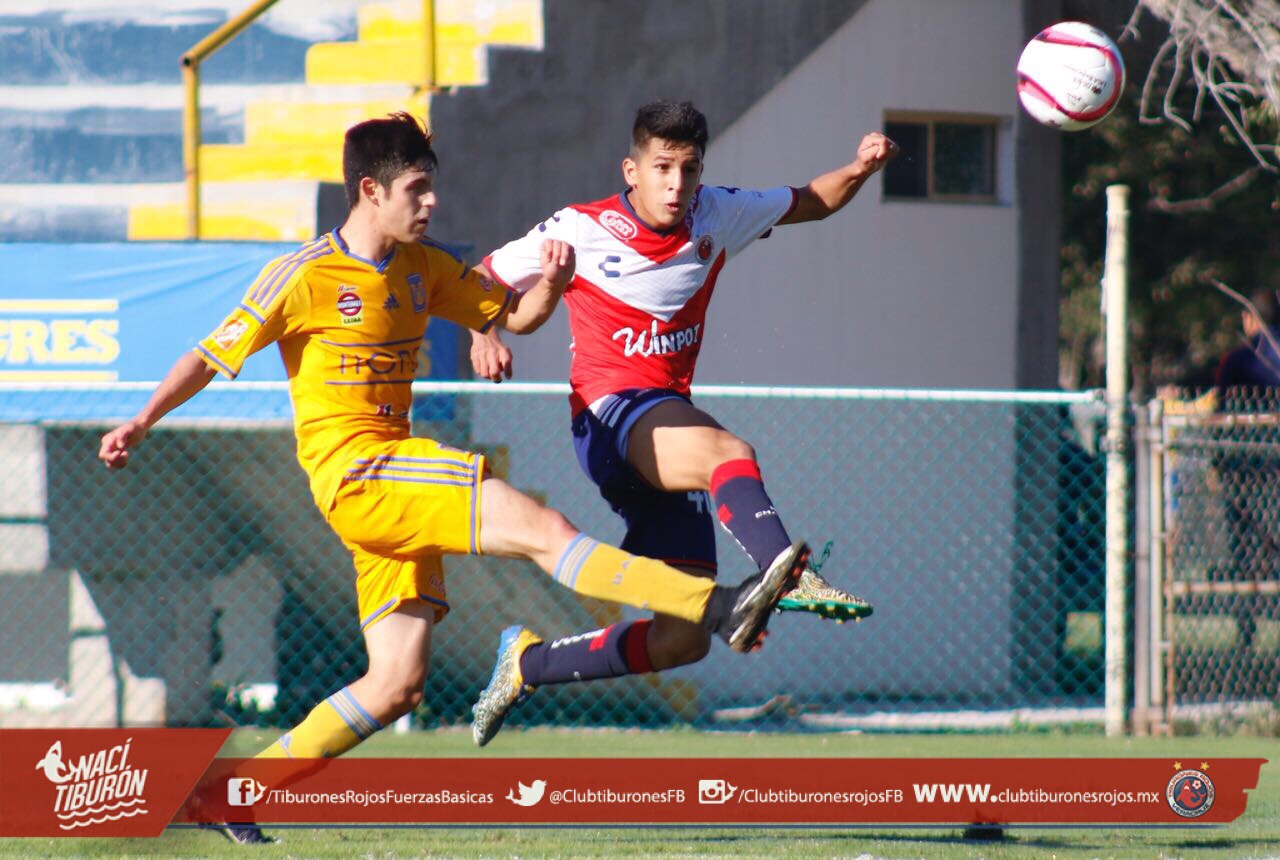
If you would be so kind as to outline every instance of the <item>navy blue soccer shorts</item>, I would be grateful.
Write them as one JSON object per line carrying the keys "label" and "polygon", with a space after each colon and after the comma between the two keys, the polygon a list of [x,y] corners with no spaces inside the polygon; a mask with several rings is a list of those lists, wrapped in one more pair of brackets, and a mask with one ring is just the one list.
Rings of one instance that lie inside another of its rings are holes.
{"label": "navy blue soccer shorts", "polygon": [[633,554],[661,560],[669,564],[699,568],[714,574],[716,570],[715,522],[712,516],[710,499],[705,492],[666,492],[653,487],[626,462],[627,436],[637,420],[651,408],[666,400],[690,402],[687,397],[665,389],[630,389],[603,398],[574,417],[572,425],[576,453],[582,469],[598,487],[602,496],[625,521],[628,530],[620,548]]}

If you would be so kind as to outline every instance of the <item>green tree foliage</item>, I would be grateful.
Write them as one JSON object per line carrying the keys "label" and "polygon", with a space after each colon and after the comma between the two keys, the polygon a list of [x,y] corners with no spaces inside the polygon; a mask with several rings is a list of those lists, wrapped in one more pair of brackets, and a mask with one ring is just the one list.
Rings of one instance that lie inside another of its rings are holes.
{"label": "green tree foliage", "polygon": [[[1131,71],[1125,98],[1112,116],[1090,130],[1065,136],[1063,150],[1063,225],[1060,347],[1062,384],[1070,389],[1102,385],[1103,372],[1099,290],[1105,242],[1105,187],[1116,182],[1130,186],[1130,307],[1132,358],[1136,391],[1146,393],[1163,384],[1202,385],[1209,383],[1219,355],[1242,342],[1238,307],[1210,284],[1215,278],[1244,293],[1260,287],[1280,288],[1280,178],[1260,167],[1221,115],[1207,107],[1189,132],[1169,121],[1153,124],[1139,122],[1140,72]],[[1262,126],[1272,121],[1265,111],[1254,117]],[[1189,91],[1174,96],[1190,101],[1196,93]]]}

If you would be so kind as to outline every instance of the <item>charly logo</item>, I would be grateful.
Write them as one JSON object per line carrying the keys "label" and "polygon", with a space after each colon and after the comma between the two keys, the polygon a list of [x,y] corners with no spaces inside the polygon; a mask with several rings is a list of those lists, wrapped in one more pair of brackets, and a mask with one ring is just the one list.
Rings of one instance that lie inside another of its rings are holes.
{"label": "charly logo", "polygon": [[1170,780],[1166,789],[1166,799],[1171,809],[1177,814],[1185,818],[1198,818],[1208,812],[1214,801],[1215,789],[1211,780],[1202,770],[1186,769],[1177,772]]}
{"label": "charly logo", "polygon": [[128,763],[131,737],[125,743],[81,756],[75,762],[65,761],[61,741],[55,742],[35,767],[43,772],[47,780],[56,786],[54,812],[60,820],[59,827],[65,831],[148,813],[143,795],[149,770],[132,768]]}
{"label": "charly logo", "polygon": [[621,213],[611,210],[605,210],[599,217],[600,224],[607,230],[621,240],[628,241],[636,237],[638,230],[634,222]]}

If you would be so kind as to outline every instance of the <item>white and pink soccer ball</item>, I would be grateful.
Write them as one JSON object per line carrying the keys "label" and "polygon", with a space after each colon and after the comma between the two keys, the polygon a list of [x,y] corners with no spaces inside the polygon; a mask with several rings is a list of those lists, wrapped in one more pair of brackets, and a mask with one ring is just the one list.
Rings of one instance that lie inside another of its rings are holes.
{"label": "white and pink soccer ball", "polygon": [[1080,22],[1061,22],[1048,27],[1029,42],[1020,56],[1017,67],[1017,91],[1022,105],[1029,115],[1040,123],[1066,131],[1075,131],[1090,127],[1107,117],[1117,105],[1126,78],[1122,57],[1114,41],[1096,27]]}

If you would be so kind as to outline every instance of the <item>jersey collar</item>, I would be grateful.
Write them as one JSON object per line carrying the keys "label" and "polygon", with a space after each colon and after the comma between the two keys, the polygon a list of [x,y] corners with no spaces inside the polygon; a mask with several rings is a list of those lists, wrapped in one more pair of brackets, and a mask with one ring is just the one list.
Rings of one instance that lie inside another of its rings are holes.
{"label": "jersey collar", "polygon": [[393,260],[396,250],[395,244],[381,261],[377,262],[363,257],[350,251],[349,247],[341,235],[339,228],[335,227],[330,234],[333,242],[340,252],[349,257],[373,268],[379,273],[383,273]]}
{"label": "jersey collar", "polygon": [[629,199],[629,188],[618,194],[619,207],[625,210],[636,223],[640,227],[657,237],[665,239],[684,230],[687,235],[687,217],[671,228],[664,230],[660,230],[648,224],[638,215]]}

